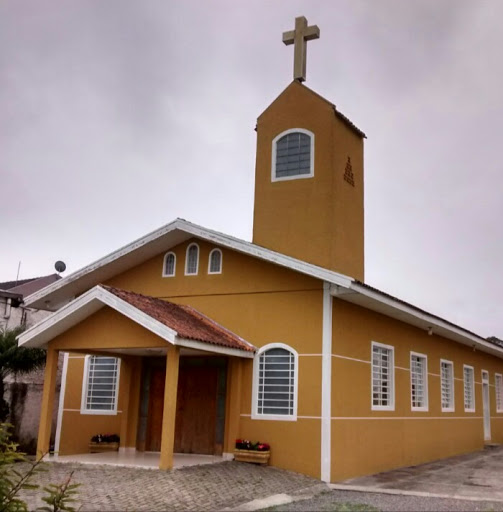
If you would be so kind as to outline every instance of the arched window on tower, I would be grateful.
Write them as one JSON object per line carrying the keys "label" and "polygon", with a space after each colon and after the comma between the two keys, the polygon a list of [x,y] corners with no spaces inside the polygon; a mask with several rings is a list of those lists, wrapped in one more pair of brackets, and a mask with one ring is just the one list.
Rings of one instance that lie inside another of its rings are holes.
{"label": "arched window on tower", "polygon": [[296,128],[281,133],[273,139],[272,156],[272,181],[288,180],[302,178],[308,178],[314,176],[314,134],[306,129]]}
{"label": "arched window on tower", "polygon": [[199,255],[199,247],[196,243],[192,243],[187,247],[186,258],[185,271],[185,275],[197,275],[198,271]]}
{"label": "arched window on tower", "polygon": [[213,249],[210,253],[209,258],[208,274],[220,274],[222,271],[222,253],[220,249]]}

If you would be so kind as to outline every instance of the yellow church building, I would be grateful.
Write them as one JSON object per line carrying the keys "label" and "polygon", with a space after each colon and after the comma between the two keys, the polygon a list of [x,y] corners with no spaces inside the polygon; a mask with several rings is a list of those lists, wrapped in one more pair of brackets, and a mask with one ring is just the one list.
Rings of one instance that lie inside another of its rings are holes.
{"label": "yellow church building", "polygon": [[[364,284],[364,134],[330,102],[305,86],[305,42],[318,36],[318,27],[308,27],[305,18],[297,18],[295,31],[283,34],[285,44],[295,43],[294,81],[258,116],[253,236],[251,243],[178,219],[27,297],[27,306],[55,312],[19,336],[20,345],[48,349],[38,445],[39,456],[49,451],[53,408],[59,408],[54,451],[60,455],[86,453],[91,436],[101,433],[120,434],[120,453],[156,452],[161,470],[173,467],[173,453],[209,454],[231,459],[236,438],[258,440],[271,444],[270,464],[332,482],[482,449],[486,443],[503,443],[503,348],[474,333]],[[65,352],[60,404],[54,403],[58,354]]]}

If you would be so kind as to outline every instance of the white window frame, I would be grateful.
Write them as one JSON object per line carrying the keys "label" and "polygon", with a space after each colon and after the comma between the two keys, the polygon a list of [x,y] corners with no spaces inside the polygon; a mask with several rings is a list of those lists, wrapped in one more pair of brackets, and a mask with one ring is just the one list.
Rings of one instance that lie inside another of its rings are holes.
{"label": "white window frame", "polygon": [[84,362],[84,369],[82,386],[81,405],[81,414],[92,415],[117,415],[118,400],[119,394],[120,377],[121,359],[116,357],[113,355],[102,357],[112,357],[117,359],[117,373],[116,390],[113,409],[109,410],[88,409],[86,406],[87,402],[87,397],[89,374],[89,362],[91,355],[86,355]]}
{"label": "white window frame", "polygon": [[[474,367],[469,365],[463,364],[463,384],[464,406],[464,412],[475,412],[476,408],[475,389],[475,376]],[[466,407],[466,380],[465,369],[471,370],[471,374],[472,378],[471,383],[471,391],[473,407]]]}
{"label": "white window frame", "polygon": [[[429,399],[428,376],[428,360],[427,355],[411,351],[410,354],[410,383],[411,405],[411,411],[429,411]],[[414,406],[413,404],[412,383],[413,385],[412,358],[417,357],[424,361],[423,373],[423,377],[424,381],[423,384],[424,388],[423,391],[424,405],[420,406]]]}
{"label": "white window frame", "polygon": [[[442,412],[455,412],[455,397],[454,374],[454,365],[452,361],[443,359],[440,359],[440,398],[441,408]],[[442,364],[445,364],[451,367],[451,376],[449,385],[451,390],[451,399],[452,407],[443,407],[442,402]]]}
{"label": "white window frame", "polygon": [[[208,261],[208,274],[220,274],[222,273],[223,261],[223,256],[222,252],[219,248],[215,248],[210,251]],[[212,255],[217,252],[220,253],[220,267],[219,271],[211,271],[211,263]]]}
{"label": "white window frame", "polygon": [[500,373],[495,373],[495,390],[496,412],[498,413],[503,413],[503,375]]}
{"label": "white window frame", "polygon": [[[260,348],[257,352],[254,358],[253,365],[252,403],[251,418],[255,420],[295,421],[297,421],[298,384],[299,376],[298,355],[297,351],[290,346],[283,343],[270,343]],[[281,348],[287,350],[294,355],[295,370],[294,375],[293,415],[286,415],[258,414],[258,395],[259,381],[260,355],[264,352],[274,348]]]}
{"label": "white window frame", "polygon": [[[306,129],[300,128],[293,128],[282,132],[275,137],[272,142],[272,153],[271,176],[272,182],[311,178],[314,177],[314,159],[315,137],[314,133]],[[291,133],[302,133],[308,135],[310,138],[311,143],[310,148],[310,173],[291,176],[276,177],[276,167],[277,141],[284,136]]]}
{"label": "white window frame", "polygon": [[[394,411],[395,409],[395,355],[394,357],[395,349],[393,346],[384,344],[378,342],[372,341],[371,344],[371,368],[370,391],[370,396],[371,410],[376,411]],[[390,384],[391,388],[390,397],[390,404],[386,406],[378,405],[374,405],[373,400],[373,380],[374,368],[373,357],[374,347],[389,349],[391,352],[390,361],[391,365],[390,378]]]}
{"label": "white window frame", "polygon": [[[162,277],[174,277],[176,274],[176,255],[174,252],[170,251],[165,254],[163,261]],[[171,274],[167,274],[166,271],[166,262],[167,258],[171,255],[173,255],[174,259],[173,273]]]}
{"label": "white window frame", "polygon": [[[185,276],[193,276],[198,275],[199,267],[200,252],[200,248],[198,244],[194,242],[188,245],[186,250],[185,265]],[[189,255],[189,251],[192,246],[196,246],[197,250],[196,271],[193,273],[189,273],[188,271]]]}

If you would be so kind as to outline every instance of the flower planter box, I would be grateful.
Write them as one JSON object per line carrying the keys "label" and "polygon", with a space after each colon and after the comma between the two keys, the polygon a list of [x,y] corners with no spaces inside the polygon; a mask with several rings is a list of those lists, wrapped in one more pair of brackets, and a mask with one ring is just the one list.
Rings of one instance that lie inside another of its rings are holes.
{"label": "flower planter box", "polygon": [[246,462],[267,465],[270,457],[270,450],[266,451],[249,450],[239,449],[234,449],[234,460],[241,462]]}
{"label": "flower planter box", "polygon": [[119,449],[119,443],[117,442],[90,442],[89,445],[89,449],[90,453],[101,453],[105,452],[118,451]]}

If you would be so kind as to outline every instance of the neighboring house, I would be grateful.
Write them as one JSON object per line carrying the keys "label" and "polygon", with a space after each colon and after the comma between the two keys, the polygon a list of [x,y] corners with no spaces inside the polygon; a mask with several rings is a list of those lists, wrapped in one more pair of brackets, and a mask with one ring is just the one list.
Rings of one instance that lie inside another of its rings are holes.
{"label": "neighboring house", "polygon": [[45,309],[28,308],[23,303],[23,297],[30,295],[62,278],[57,274],[14,281],[0,282],[0,328],[7,329],[12,329],[20,326],[25,327],[30,327],[49,314]]}
{"label": "neighboring house", "polygon": [[[236,437],[262,441],[272,445],[271,464],[331,482],[481,449],[485,442],[503,442],[503,348],[468,330],[364,284],[364,197],[363,134],[331,103],[297,81],[292,82],[258,118],[253,239],[251,243],[178,219],[26,298],[27,306],[56,311],[20,337],[20,345],[47,348],[48,353],[38,445],[39,454],[48,450],[53,409],[59,408],[55,450],[61,454],[86,453],[90,436],[99,433],[118,433],[123,451],[159,451],[159,468],[171,468],[174,452],[232,455]],[[54,396],[57,354],[65,351],[62,399],[59,406]]]}
{"label": "neighboring house", "polygon": [[[31,453],[35,453],[40,413],[40,408],[42,393],[44,372],[43,369],[15,377],[10,376],[6,377],[5,397],[10,409],[10,422],[14,428],[14,433],[23,450]],[[62,278],[57,274],[52,274],[47,276],[6,282],[0,282],[0,329],[13,329],[18,327],[29,328],[51,313],[45,310],[26,307],[23,302],[23,297],[38,291]],[[55,426],[56,413],[53,422]]]}

